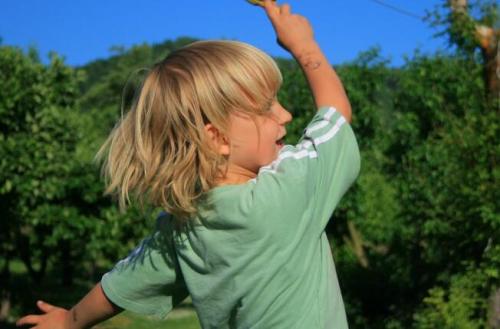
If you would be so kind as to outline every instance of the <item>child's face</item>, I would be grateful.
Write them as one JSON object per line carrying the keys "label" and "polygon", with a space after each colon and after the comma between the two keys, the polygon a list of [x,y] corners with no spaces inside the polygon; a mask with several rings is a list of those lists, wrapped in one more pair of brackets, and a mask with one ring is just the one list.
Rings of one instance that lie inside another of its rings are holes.
{"label": "child's face", "polygon": [[261,167],[269,164],[276,159],[279,151],[283,146],[282,140],[286,133],[285,125],[291,121],[292,115],[275,99],[268,114],[257,116],[254,121],[251,117],[238,114],[232,115],[229,130],[230,149],[229,160],[230,169],[235,166],[239,169],[248,170],[256,174]]}

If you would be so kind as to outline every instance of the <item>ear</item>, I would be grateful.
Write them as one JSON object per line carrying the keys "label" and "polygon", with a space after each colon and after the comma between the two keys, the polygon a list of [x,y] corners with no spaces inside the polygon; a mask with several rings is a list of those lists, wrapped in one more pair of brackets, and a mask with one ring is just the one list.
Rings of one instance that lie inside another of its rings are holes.
{"label": "ear", "polygon": [[223,135],[217,128],[210,123],[209,123],[204,126],[205,133],[208,138],[210,141],[214,146],[219,154],[224,155],[229,155],[230,153],[230,147],[228,138],[224,136]]}

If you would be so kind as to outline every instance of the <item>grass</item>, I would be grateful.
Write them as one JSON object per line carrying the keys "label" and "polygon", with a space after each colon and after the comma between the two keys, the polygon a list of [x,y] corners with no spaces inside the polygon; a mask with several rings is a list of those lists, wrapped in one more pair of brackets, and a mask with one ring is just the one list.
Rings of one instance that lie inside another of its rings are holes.
{"label": "grass", "polygon": [[152,328],[161,329],[201,329],[196,313],[192,309],[182,308],[178,309],[175,309],[168,315],[166,320],[157,320],[134,314],[126,311],[119,315],[100,324],[93,328],[100,329],[148,329]]}

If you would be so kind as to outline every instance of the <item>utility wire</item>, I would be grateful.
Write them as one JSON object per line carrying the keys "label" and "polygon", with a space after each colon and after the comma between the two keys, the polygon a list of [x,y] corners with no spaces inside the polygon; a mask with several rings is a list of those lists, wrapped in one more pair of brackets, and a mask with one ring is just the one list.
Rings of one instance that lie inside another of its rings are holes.
{"label": "utility wire", "polygon": [[421,16],[412,12],[402,9],[386,3],[380,0],[369,0],[371,1],[385,7],[393,10],[401,14],[420,20],[425,20]]}

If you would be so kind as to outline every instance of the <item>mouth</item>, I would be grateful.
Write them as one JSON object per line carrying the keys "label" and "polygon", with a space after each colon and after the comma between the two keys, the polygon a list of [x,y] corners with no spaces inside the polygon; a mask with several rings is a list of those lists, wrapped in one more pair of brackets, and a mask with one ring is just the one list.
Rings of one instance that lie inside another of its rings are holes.
{"label": "mouth", "polygon": [[282,147],[284,144],[284,138],[281,138],[275,142],[277,146]]}

